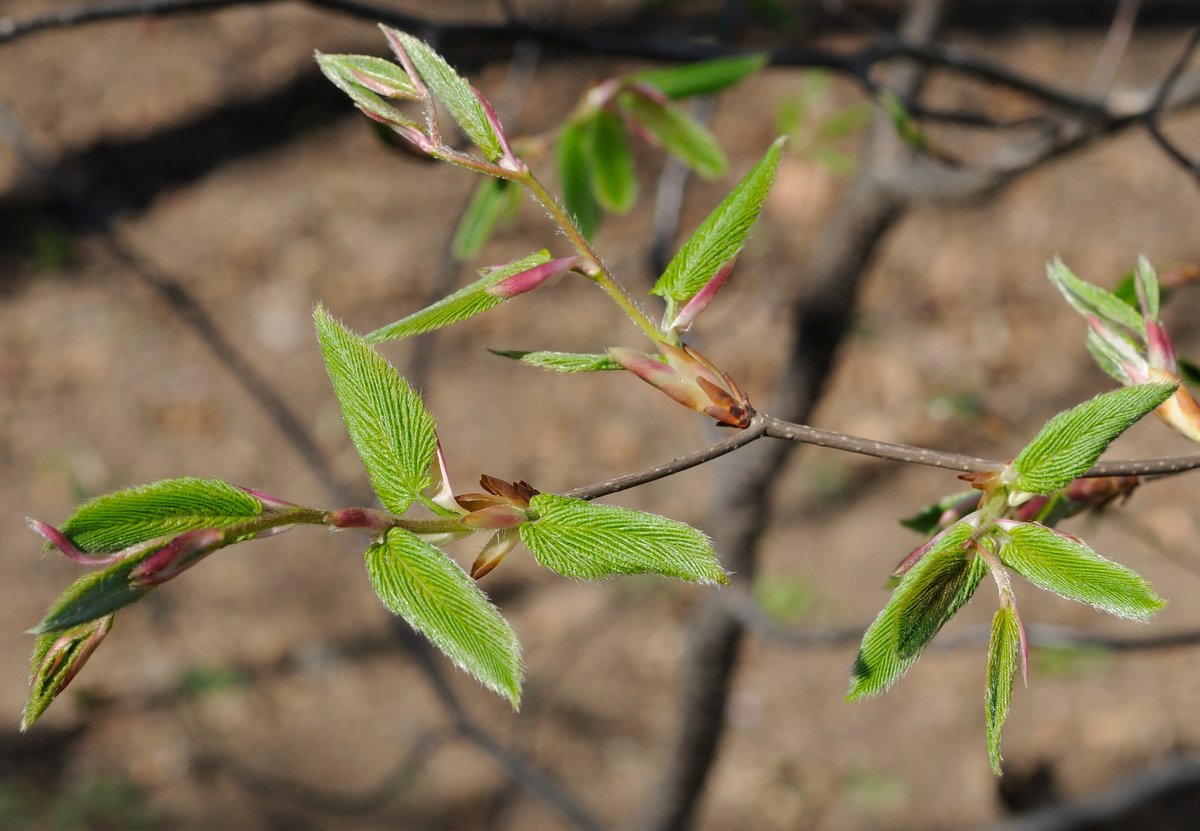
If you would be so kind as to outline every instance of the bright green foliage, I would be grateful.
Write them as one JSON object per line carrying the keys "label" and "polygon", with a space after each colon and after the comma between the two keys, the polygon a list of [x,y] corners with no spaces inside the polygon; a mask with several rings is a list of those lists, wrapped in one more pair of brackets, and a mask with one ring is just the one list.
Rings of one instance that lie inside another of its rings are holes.
{"label": "bright green foliage", "polygon": [[[419,93],[401,67],[378,57],[357,55],[330,55],[317,52],[316,59],[323,74],[365,112],[385,118],[394,124],[403,124],[416,127],[417,123],[385,99],[377,89],[386,86],[396,93],[386,97],[419,98]],[[364,85],[363,77],[376,83],[376,90]]]}
{"label": "bright green foliage", "polygon": [[1007,530],[1005,540],[999,551],[1000,560],[1038,587],[1070,599],[1085,603],[1117,616],[1144,621],[1165,605],[1146,580],[1132,570],[1104,558],[1080,541],[1036,523],[1020,523]]}
{"label": "bright green foliage", "polygon": [[518,186],[507,180],[487,177],[480,182],[460,220],[451,244],[451,251],[454,258],[460,262],[470,259],[479,253],[501,220],[514,214],[521,192]]}
{"label": "bright green foliage", "polygon": [[591,140],[592,183],[595,197],[604,208],[615,213],[625,213],[634,205],[637,195],[637,179],[632,156],[624,126],[619,115],[602,109],[590,118]]}
{"label": "bright green foliage", "polygon": [[202,528],[227,527],[262,514],[262,504],[243,490],[219,480],[185,477],[156,482],[100,496],[83,504],[63,525],[62,531],[80,550],[90,553],[116,552],[140,542]]}
{"label": "bright green foliage", "polygon": [[607,353],[576,353],[549,351],[490,350],[494,354],[514,359],[529,365],[562,373],[577,373],[622,370],[622,366],[611,359]]}
{"label": "bright green foliage", "polygon": [[728,166],[727,160],[723,151],[713,135],[681,109],[673,104],[654,100],[636,92],[625,92],[620,97],[620,106],[655,136],[665,149],[690,167],[703,178],[715,178],[724,174]]}
{"label": "bright green foliage", "polygon": [[549,261],[551,256],[547,250],[543,249],[526,257],[499,267],[481,270],[481,278],[437,302],[400,320],[384,326],[366,335],[364,340],[368,343],[379,343],[403,338],[435,330],[473,317],[499,305],[507,299],[488,293],[487,289],[507,278]]}
{"label": "bright green foliage", "polygon": [[593,188],[591,156],[591,129],[588,119],[577,119],[567,123],[560,132],[556,148],[556,159],[564,207],[573,218],[580,232],[589,239],[593,236],[599,224],[600,210]]}
{"label": "bright green foliage", "polygon": [[1047,274],[1052,283],[1057,287],[1067,301],[1083,316],[1094,315],[1102,319],[1111,320],[1140,335],[1144,335],[1144,319],[1135,309],[1112,293],[1084,281],[1074,275],[1061,260],[1057,258],[1047,266]]}
{"label": "bright green foliage", "polygon": [[[37,639],[31,660],[30,685],[27,700],[23,711],[20,729],[24,732],[41,716],[87,659],[98,643],[97,633],[101,637],[111,626],[111,617],[106,620],[90,622],[65,631],[40,635]],[[50,651],[60,640],[64,642],[53,659],[47,662]]]}
{"label": "bright green foliage", "polygon": [[141,562],[156,551],[157,547],[151,546],[144,553],[123,559],[114,564],[88,573],[71,584],[55,602],[32,632],[39,635],[57,633],[108,615],[139,600],[152,589],[132,586],[130,582],[130,572]]}
{"label": "bright green foliage", "polygon": [[681,247],[653,288],[651,293],[677,303],[684,303],[695,294],[726,264],[738,254],[763,207],[777,173],[784,138],[775,141],[767,152],[734,189],[709,215]]}
{"label": "bright green foliage", "polygon": [[402,514],[431,484],[429,469],[435,453],[437,441],[434,422],[420,397],[386,360],[363,339],[344,327],[319,306],[314,314],[320,344],[348,432],[366,468],[374,490],[386,507],[395,514]]}
{"label": "bright green foliage", "polygon": [[1112,390],[1055,416],[1018,455],[1011,466],[1015,474],[1012,486],[1027,493],[1048,494],[1063,488],[1091,467],[1111,442],[1138,420],[1171,396],[1178,384],[1172,383],[1151,383]]}
{"label": "bright green foliage", "polygon": [[440,550],[401,528],[391,528],[383,542],[372,545],[365,554],[366,567],[375,591],[386,607],[427,637],[456,664],[494,691],[506,697],[516,709],[519,705],[522,671],[519,643],[513,630],[470,577]]}
{"label": "bright green foliage", "polygon": [[753,54],[719,58],[691,63],[665,69],[640,72],[630,76],[630,81],[650,84],[671,99],[681,99],[695,96],[712,94],[735,84],[766,66],[769,56],[763,53]]}
{"label": "bright green foliage", "polygon": [[463,131],[482,152],[489,161],[495,162],[503,156],[503,148],[481,104],[469,84],[436,52],[424,42],[403,32],[385,27],[380,27],[403,44],[405,52],[431,92],[446,108]]}
{"label": "bright green foliage", "polygon": [[530,504],[538,518],[520,526],[520,539],[542,565],[564,576],[588,579],[597,579],[619,574],[654,573],[690,581],[725,584],[729,580],[718,563],[710,540],[701,532],[685,524],[659,516],[610,505],[602,505],[544,492],[533,497]]}
{"label": "bright green foliage", "polygon": [[1001,730],[1007,716],[1012,695],[1014,678],[1020,652],[1020,631],[1014,610],[1009,605],[1002,605],[997,611],[993,620],[988,655],[985,700],[988,751],[992,769],[997,775],[1001,775],[1000,754]]}
{"label": "bright green foliage", "polygon": [[987,570],[983,560],[966,546],[975,529],[968,523],[958,523],[947,530],[924,557],[905,574],[890,599],[865,634],[851,673],[851,686],[846,698],[851,700],[884,692],[916,661],[923,649],[942,626],[969,600]]}

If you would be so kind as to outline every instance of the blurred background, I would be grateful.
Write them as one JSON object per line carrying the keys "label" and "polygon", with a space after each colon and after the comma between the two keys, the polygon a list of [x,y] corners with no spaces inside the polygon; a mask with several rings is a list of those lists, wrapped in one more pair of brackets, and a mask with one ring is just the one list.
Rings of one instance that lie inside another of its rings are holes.
{"label": "blurred background", "polygon": [[[386,53],[373,21],[331,3],[248,3],[11,35],[0,17],[0,533],[0,713],[0,827],[15,829],[446,829],[675,828],[830,829],[945,829],[983,826],[1024,812],[1154,790],[1148,770],[1195,810],[1200,556],[1193,476],[1145,484],[1125,507],[1067,525],[1101,552],[1142,572],[1172,603],[1146,628],[1018,586],[1025,622],[1037,624],[1030,687],[1017,689],[1005,734],[1006,777],[994,778],[987,764],[982,707],[990,594],[983,590],[893,692],[869,702],[842,703],[859,636],[886,599],[886,574],[921,540],[896,521],[962,486],[950,473],[805,448],[786,454],[758,447],[610,500],[692,523],[714,535],[735,581],[723,592],[642,578],[583,585],[553,577],[521,549],[481,583],[518,629],[529,666],[524,708],[518,715],[388,619],[361,569],[362,538],[309,528],[221,553],[125,613],[82,675],[31,732],[18,734],[33,624],[78,570],[41,550],[23,517],[60,523],[84,497],[180,474],[221,478],[307,505],[369,504],[368,484],[342,426],[309,322],[317,300],[360,332],[385,324],[470,281],[474,268],[565,245],[531,203],[465,264],[450,257],[450,241],[476,180],[391,147],[314,68],[312,51]],[[1044,263],[1058,255],[1085,279],[1113,286],[1142,253],[1184,282],[1200,258],[1197,178],[1134,118],[1173,71],[1193,87],[1200,60],[1181,60],[1200,18],[1192,2],[949,2],[936,29],[898,2],[381,2],[381,8],[444,25],[423,31],[499,108],[512,134],[552,135],[590,85],[700,43],[791,56],[697,108],[730,156],[730,175],[711,183],[688,177],[657,148],[636,147],[642,197],[628,215],[605,217],[595,242],[613,270],[638,292],[650,288],[660,263],[782,132],[793,136],[774,191],[730,281],[691,339],[765,410],[858,435],[998,458],[1010,457],[1051,414],[1112,386],[1084,350],[1084,324],[1044,279]],[[567,281],[438,334],[381,348],[425,393],[460,490],[484,473],[562,492],[708,445],[723,434],[623,372],[558,377],[490,355],[485,348],[587,350],[638,343],[638,333],[588,285]],[[910,35],[1098,104],[1091,111],[956,70],[944,53],[918,82],[900,61],[818,73],[814,57],[885,45],[903,26]],[[925,110],[918,150],[898,141],[863,81],[893,85]],[[1164,315],[1181,355],[1200,356],[1200,289],[1177,290]],[[1148,421],[1112,448],[1113,459],[1190,453],[1187,441]],[[1158,119],[1172,148],[1200,151],[1200,113],[1186,108]],[[1042,827],[1197,828],[1200,815],[1173,803],[1159,819]],[[7,0],[0,13],[16,21],[67,8],[61,3]],[[700,722],[721,736],[712,768],[688,726]],[[553,187],[552,156],[531,160]]]}

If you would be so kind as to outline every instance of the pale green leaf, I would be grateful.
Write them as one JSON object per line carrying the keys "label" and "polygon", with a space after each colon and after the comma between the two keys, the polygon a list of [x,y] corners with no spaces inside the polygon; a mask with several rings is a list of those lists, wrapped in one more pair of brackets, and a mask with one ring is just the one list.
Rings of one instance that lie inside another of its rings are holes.
{"label": "pale green leaf", "polygon": [[775,141],[765,155],[747,174],[728,196],[715,208],[681,247],[653,288],[651,293],[678,303],[684,303],[703,287],[720,269],[738,254],[763,207],[777,172],[784,138]]}
{"label": "pale green leaf", "polygon": [[503,147],[483,107],[470,86],[439,54],[423,41],[405,33],[383,27],[400,41],[413,65],[434,96],[441,102],[466,135],[483,153],[488,160],[495,162],[503,156]]}
{"label": "pale green leaf", "polygon": [[551,351],[529,351],[488,349],[494,354],[516,360],[529,365],[562,373],[577,373],[622,370],[622,366],[611,359],[607,353],[575,353]]}
{"label": "pale green leaf", "polygon": [[520,526],[520,539],[542,565],[564,576],[587,579],[596,579],[618,574],[654,573],[681,579],[709,583],[727,583],[727,577],[717,561],[710,540],[701,532],[685,524],[659,516],[610,505],[603,505],[543,492],[533,497],[530,503],[537,519]]}
{"label": "pale green leaf", "polygon": [[1003,605],[994,615],[989,646],[986,684],[985,709],[989,758],[994,772],[1001,775],[1001,730],[1007,716],[1012,696],[1014,678],[1020,654],[1020,639],[1019,623],[1012,608]]}
{"label": "pale green leaf", "polygon": [[343,326],[318,305],[314,315],[320,344],[348,432],[367,470],[372,486],[384,505],[393,513],[402,514],[431,483],[430,470],[437,444],[434,421],[420,397],[387,361],[364,340]]}
{"label": "pale green leaf", "polygon": [[1178,384],[1172,383],[1151,383],[1112,390],[1057,415],[1048,422],[1037,435],[1018,455],[1011,464],[1015,477],[1011,483],[1015,488],[1028,493],[1048,494],[1065,487],[1092,466],[1110,443],[1133,424],[1172,395]]}
{"label": "pale green leaf", "polygon": [[60,529],[80,550],[90,553],[116,552],[140,542],[202,528],[227,527],[262,514],[262,503],[243,490],[219,480],[187,477],[160,481],[107,494],[93,499],[80,506]]}
{"label": "pale green leaf", "polygon": [[[34,724],[70,681],[79,671],[111,626],[112,620],[111,615],[105,619],[91,622],[72,628],[65,632],[56,632],[39,636],[32,654],[29,691],[22,716],[20,728],[23,732]],[[56,647],[55,654],[47,660],[52,648]]]}
{"label": "pale green leaf", "polygon": [[1113,294],[1078,278],[1061,260],[1057,258],[1047,265],[1047,276],[1074,308],[1082,315],[1094,315],[1105,321],[1117,323],[1133,332],[1144,335],[1144,321],[1142,315],[1128,304]]}
{"label": "pale green leaf", "polygon": [[[1133,381],[1123,367],[1121,355],[1114,346],[1089,327],[1085,337],[1085,343],[1088,350],[1100,368],[1108,375],[1124,385],[1129,385]],[[1114,333],[1120,338],[1120,334]]]}
{"label": "pale green leaf", "polygon": [[505,179],[486,178],[479,183],[459,221],[451,245],[451,252],[456,261],[463,262],[477,255],[491,236],[499,222],[508,210],[510,202],[510,192],[515,186]]}
{"label": "pale green leaf", "polygon": [[135,602],[149,592],[152,588],[132,586],[130,582],[130,573],[140,563],[156,551],[158,547],[150,546],[145,552],[123,559],[112,565],[89,572],[72,583],[56,600],[32,632],[39,635],[57,633],[99,619]]}
{"label": "pale green leaf", "polygon": [[657,101],[637,92],[628,92],[619,97],[621,107],[657,138],[665,150],[678,158],[704,178],[715,178],[724,174],[728,165],[725,155],[715,138],[706,128],[677,106],[668,102]]}
{"label": "pale green leaf", "polygon": [[592,128],[589,119],[579,119],[567,123],[560,132],[556,146],[556,159],[564,207],[573,218],[578,229],[586,238],[592,238],[599,224],[600,210],[593,187],[592,159],[590,149]]}
{"label": "pale green leaf", "polygon": [[471,318],[505,302],[505,298],[488,293],[487,289],[507,278],[549,261],[550,253],[544,249],[519,260],[497,267],[485,270],[484,276],[454,293],[431,305],[400,320],[376,329],[365,336],[366,343],[379,343],[403,338],[435,330]]}
{"label": "pale green leaf", "polygon": [[846,699],[852,700],[881,693],[891,686],[919,657],[923,649],[946,622],[969,600],[987,570],[982,558],[965,546],[975,530],[970,524],[960,522],[947,529],[924,556],[903,577],[889,600],[865,634],[851,672],[851,684]]}
{"label": "pale green leaf", "polygon": [[1160,286],[1156,271],[1148,259],[1143,256],[1139,256],[1136,268],[1136,273],[1141,282],[1146,299],[1146,305],[1145,314],[1155,321],[1159,318],[1160,308]]}
{"label": "pale green leaf", "polygon": [[372,545],[365,554],[366,567],[375,591],[386,607],[428,638],[456,664],[489,688],[508,699],[515,709],[519,706],[522,672],[520,648],[515,632],[469,576],[440,550],[403,529],[391,528],[383,542]]}
{"label": "pale green leaf", "polygon": [[401,124],[418,127],[415,121],[391,103],[377,91],[364,85],[362,77],[355,77],[355,73],[394,89],[397,95],[388,97],[417,98],[419,94],[402,68],[380,58],[360,55],[331,55],[318,52],[315,57],[322,73],[363,111],[374,114],[393,124]]}
{"label": "pale green leaf", "polygon": [[617,213],[625,213],[635,204],[637,193],[637,178],[625,128],[619,116],[612,112],[600,111],[590,119],[591,129],[592,183],[595,196],[600,204],[608,210]]}
{"label": "pale green leaf", "polygon": [[1073,600],[1090,605],[1114,615],[1137,620],[1146,620],[1165,605],[1146,580],[1132,570],[1104,558],[1080,541],[1037,523],[1017,523],[1006,531],[1006,539],[999,552],[1000,559],[1034,585]]}
{"label": "pale green leaf", "polygon": [[718,58],[690,63],[659,70],[643,71],[630,76],[631,81],[651,84],[671,99],[679,99],[714,93],[733,85],[758,71],[765,66],[769,58],[766,53],[752,54]]}

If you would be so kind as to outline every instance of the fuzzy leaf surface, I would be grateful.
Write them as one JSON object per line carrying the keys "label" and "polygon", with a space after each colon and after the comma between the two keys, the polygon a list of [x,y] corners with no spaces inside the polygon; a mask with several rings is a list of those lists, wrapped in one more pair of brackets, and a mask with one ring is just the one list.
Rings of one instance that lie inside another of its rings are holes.
{"label": "fuzzy leaf surface", "polygon": [[594,176],[592,169],[590,119],[569,121],[560,132],[556,148],[556,160],[564,207],[574,219],[580,232],[589,239],[594,235],[600,221],[600,209],[593,187]]}
{"label": "fuzzy leaf surface", "polygon": [[971,597],[987,570],[982,557],[969,556],[964,547],[975,529],[965,523],[957,523],[949,528],[924,556],[903,577],[889,600],[865,634],[851,672],[851,683],[846,698],[852,700],[881,693],[890,687],[919,657],[922,650],[939,630]]}
{"label": "fuzzy leaf surface", "polygon": [[1047,274],[1052,283],[1057,287],[1064,297],[1080,314],[1097,316],[1104,320],[1113,321],[1139,334],[1144,334],[1144,321],[1141,314],[1123,300],[1111,293],[1078,278],[1059,258],[1047,265]]}
{"label": "fuzzy leaf surface", "polygon": [[139,600],[152,589],[132,586],[130,582],[130,573],[137,565],[156,550],[152,547],[142,555],[131,557],[98,570],[89,572],[72,583],[52,605],[38,625],[31,631],[35,634],[44,635],[60,632],[108,615]]}
{"label": "fuzzy leaf surface", "polygon": [[437,441],[434,421],[420,397],[387,361],[362,338],[344,327],[319,306],[314,315],[322,351],[347,430],[365,466],[373,488],[384,505],[393,513],[402,514],[431,482],[429,470],[436,451]]}
{"label": "fuzzy leaf surface", "polygon": [[508,211],[511,204],[510,190],[514,187],[508,180],[489,178],[480,182],[458,223],[451,245],[451,252],[456,261],[463,262],[478,254]]}
{"label": "fuzzy leaf surface", "polygon": [[996,613],[993,620],[989,645],[986,680],[985,705],[988,751],[992,769],[997,775],[1001,775],[1001,730],[1008,713],[1013,690],[1013,683],[1019,660],[1020,650],[1019,624],[1013,611],[1009,606],[1002,606]]}
{"label": "fuzzy leaf surface", "polygon": [[416,98],[420,96],[403,69],[381,58],[361,55],[338,55],[324,54],[317,52],[316,59],[321,72],[362,110],[385,118],[395,124],[402,124],[417,127],[417,123],[387,100],[380,93],[365,86],[360,78],[354,77],[356,73],[399,90],[404,90],[409,93],[400,97]]}
{"label": "fuzzy leaf surface", "polygon": [[715,208],[681,247],[653,288],[651,293],[678,303],[684,303],[699,291],[721,268],[738,254],[763,207],[776,175],[784,139],[776,140],[764,156],[747,174],[728,196]]}
{"label": "fuzzy leaf surface", "polygon": [[[35,723],[87,660],[99,640],[111,626],[111,617],[106,621],[100,621],[73,627],[67,631],[42,635],[37,638],[31,660],[30,687],[23,713],[20,728],[23,732]],[[67,641],[49,665],[46,660],[51,650],[61,639]]]}
{"label": "fuzzy leaf surface", "polygon": [[391,528],[383,542],[372,545],[364,555],[372,586],[386,607],[424,635],[455,663],[490,689],[508,699],[515,709],[519,706],[522,674],[520,647],[515,632],[469,576],[440,550],[403,529]]}
{"label": "fuzzy leaf surface", "polygon": [[637,195],[637,179],[632,156],[625,128],[619,116],[614,113],[601,110],[590,119],[591,130],[592,184],[596,200],[607,210],[620,214],[627,212],[635,203]]}
{"label": "fuzzy leaf surface", "polygon": [[185,477],[146,484],[97,497],[81,505],[62,527],[63,533],[81,550],[90,553],[116,552],[140,542],[202,528],[231,526],[262,514],[262,505],[258,500],[239,488],[219,480]]}
{"label": "fuzzy leaf surface", "polygon": [[365,336],[366,343],[379,343],[403,338],[432,331],[471,318],[505,302],[505,298],[487,293],[488,288],[509,277],[549,261],[550,253],[544,249],[519,260],[486,271],[481,278],[431,305],[400,320],[376,329]]}
{"label": "fuzzy leaf surface", "polygon": [[[1124,385],[1130,384],[1132,380],[1122,364],[1122,357],[1115,347],[1089,327],[1085,336],[1085,345],[1099,367],[1108,375]],[[1136,345],[1130,343],[1130,347],[1136,350]]]}
{"label": "fuzzy leaf surface", "polygon": [[1027,493],[1048,494],[1065,487],[1073,480],[1091,468],[1110,443],[1133,424],[1172,395],[1178,384],[1172,383],[1152,383],[1125,387],[1101,394],[1052,418],[1014,460],[1011,466],[1016,475],[1012,483],[1016,488]]}
{"label": "fuzzy leaf surface", "polygon": [[413,65],[434,96],[442,103],[458,125],[489,161],[496,162],[503,154],[503,148],[481,104],[475,95],[469,83],[458,74],[436,51],[419,39],[400,31],[389,30],[399,39]]}
{"label": "fuzzy leaf surface", "polygon": [[615,506],[598,504],[553,494],[542,493],[532,497],[531,506],[538,518],[519,527],[521,540],[543,566],[564,576],[587,579],[597,579],[619,574],[653,573],[696,582],[725,584],[729,580],[718,562],[710,540],[701,532],[685,524],[663,517]]}
{"label": "fuzzy leaf surface", "polygon": [[577,353],[550,351],[490,350],[493,354],[513,359],[532,366],[562,373],[579,373],[622,370],[622,366],[614,361],[607,353]]}
{"label": "fuzzy leaf surface", "polygon": [[703,126],[674,104],[657,101],[640,94],[629,93],[621,96],[621,106],[656,138],[667,151],[678,158],[703,178],[715,178],[724,174],[728,166],[726,156],[714,136]]}
{"label": "fuzzy leaf surface", "polygon": [[1038,523],[1019,523],[1007,531],[1007,540],[998,553],[1001,560],[1035,586],[1120,617],[1144,621],[1165,605],[1147,581],[1135,572],[1103,557],[1081,542]]}
{"label": "fuzzy leaf surface", "polygon": [[631,76],[631,80],[650,84],[671,99],[680,99],[715,93],[737,83],[758,71],[766,65],[769,56],[762,53],[719,58],[690,63],[664,69],[640,72]]}

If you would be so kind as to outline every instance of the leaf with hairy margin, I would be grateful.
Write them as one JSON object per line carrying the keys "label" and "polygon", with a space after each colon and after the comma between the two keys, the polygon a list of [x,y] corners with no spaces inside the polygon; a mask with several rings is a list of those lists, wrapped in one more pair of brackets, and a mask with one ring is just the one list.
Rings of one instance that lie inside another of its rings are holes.
{"label": "leaf with hairy margin", "polygon": [[516,360],[528,365],[562,373],[578,373],[623,370],[622,366],[616,362],[606,353],[577,353],[550,351],[497,350],[489,348],[489,351],[496,355]]}
{"label": "leaf with hairy margin", "polygon": [[1018,664],[1021,644],[1020,625],[1012,608],[1004,604],[994,615],[989,644],[985,696],[985,709],[989,758],[993,770],[997,775],[1001,775],[1001,730],[1007,716],[1012,696],[1014,678]]}
{"label": "leaf with hairy margin", "polygon": [[1131,306],[1112,293],[1091,284],[1077,277],[1060,259],[1056,259],[1047,265],[1047,276],[1068,302],[1082,315],[1095,315],[1106,321],[1115,322],[1138,334],[1144,335],[1144,321],[1142,315]]}

